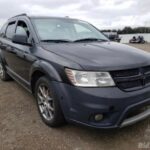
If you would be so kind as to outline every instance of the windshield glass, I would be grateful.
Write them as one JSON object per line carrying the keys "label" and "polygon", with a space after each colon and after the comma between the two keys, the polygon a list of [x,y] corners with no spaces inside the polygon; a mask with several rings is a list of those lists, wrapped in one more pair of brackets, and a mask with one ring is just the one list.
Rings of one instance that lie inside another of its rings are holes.
{"label": "windshield glass", "polygon": [[61,40],[74,41],[82,39],[93,39],[108,40],[101,32],[91,25],[90,24],[83,21],[78,20],[64,19],[46,18],[33,18],[32,21],[36,28],[38,34],[41,41],[56,40]]}

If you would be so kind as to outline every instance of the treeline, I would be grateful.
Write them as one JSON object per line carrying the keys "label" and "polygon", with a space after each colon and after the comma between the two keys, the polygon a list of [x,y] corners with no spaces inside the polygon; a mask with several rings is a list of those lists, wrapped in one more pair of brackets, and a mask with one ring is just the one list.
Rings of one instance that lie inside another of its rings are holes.
{"label": "treeline", "polygon": [[128,34],[141,33],[150,33],[150,27],[138,27],[136,28],[126,27],[121,30],[120,29],[118,30],[102,30],[102,32],[117,32],[119,34]]}

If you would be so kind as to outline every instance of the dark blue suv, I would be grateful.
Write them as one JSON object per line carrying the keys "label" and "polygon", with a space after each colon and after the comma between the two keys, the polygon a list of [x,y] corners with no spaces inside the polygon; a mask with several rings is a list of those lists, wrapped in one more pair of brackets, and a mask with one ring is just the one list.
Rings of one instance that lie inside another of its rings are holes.
{"label": "dark blue suv", "polygon": [[0,78],[4,81],[12,79],[16,80],[18,82],[35,96],[39,112],[44,122],[51,127],[59,126],[65,123],[65,121],[78,123],[84,125],[97,128],[111,128],[122,127],[133,124],[150,116],[150,54],[129,46],[109,41],[101,32],[89,23],[76,19],[52,17],[39,17],[27,16],[25,13],[17,16],[10,18],[0,31]]}

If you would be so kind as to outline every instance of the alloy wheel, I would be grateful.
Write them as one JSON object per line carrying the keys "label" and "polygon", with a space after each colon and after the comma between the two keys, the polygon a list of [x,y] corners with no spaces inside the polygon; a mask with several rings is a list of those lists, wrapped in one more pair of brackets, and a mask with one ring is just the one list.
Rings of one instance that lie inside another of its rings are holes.
{"label": "alloy wheel", "polygon": [[51,95],[50,90],[47,85],[41,84],[40,86],[39,84],[37,96],[38,104],[39,109],[42,115],[45,119],[49,121],[53,119],[54,115],[54,101]]}

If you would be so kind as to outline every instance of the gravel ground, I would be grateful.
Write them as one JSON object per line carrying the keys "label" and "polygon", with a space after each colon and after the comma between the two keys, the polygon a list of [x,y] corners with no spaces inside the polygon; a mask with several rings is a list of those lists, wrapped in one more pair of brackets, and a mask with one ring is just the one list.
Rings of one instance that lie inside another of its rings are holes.
{"label": "gravel ground", "polygon": [[[56,149],[63,150],[129,150],[146,149],[150,149],[150,119],[145,120],[135,125],[121,129],[115,130],[102,130],[90,129],[85,127],[81,127],[76,125],[71,125],[69,124],[63,127],[55,129],[50,128],[45,125],[41,120],[38,113],[35,102],[34,98],[30,94],[14,81],[8,82],[4,82],[6,83],[0,81],[0,150],[58,150]],[[140,48],[145,50],[150,51],[150,45],[147,44],[143,45],[132,45]]]}

